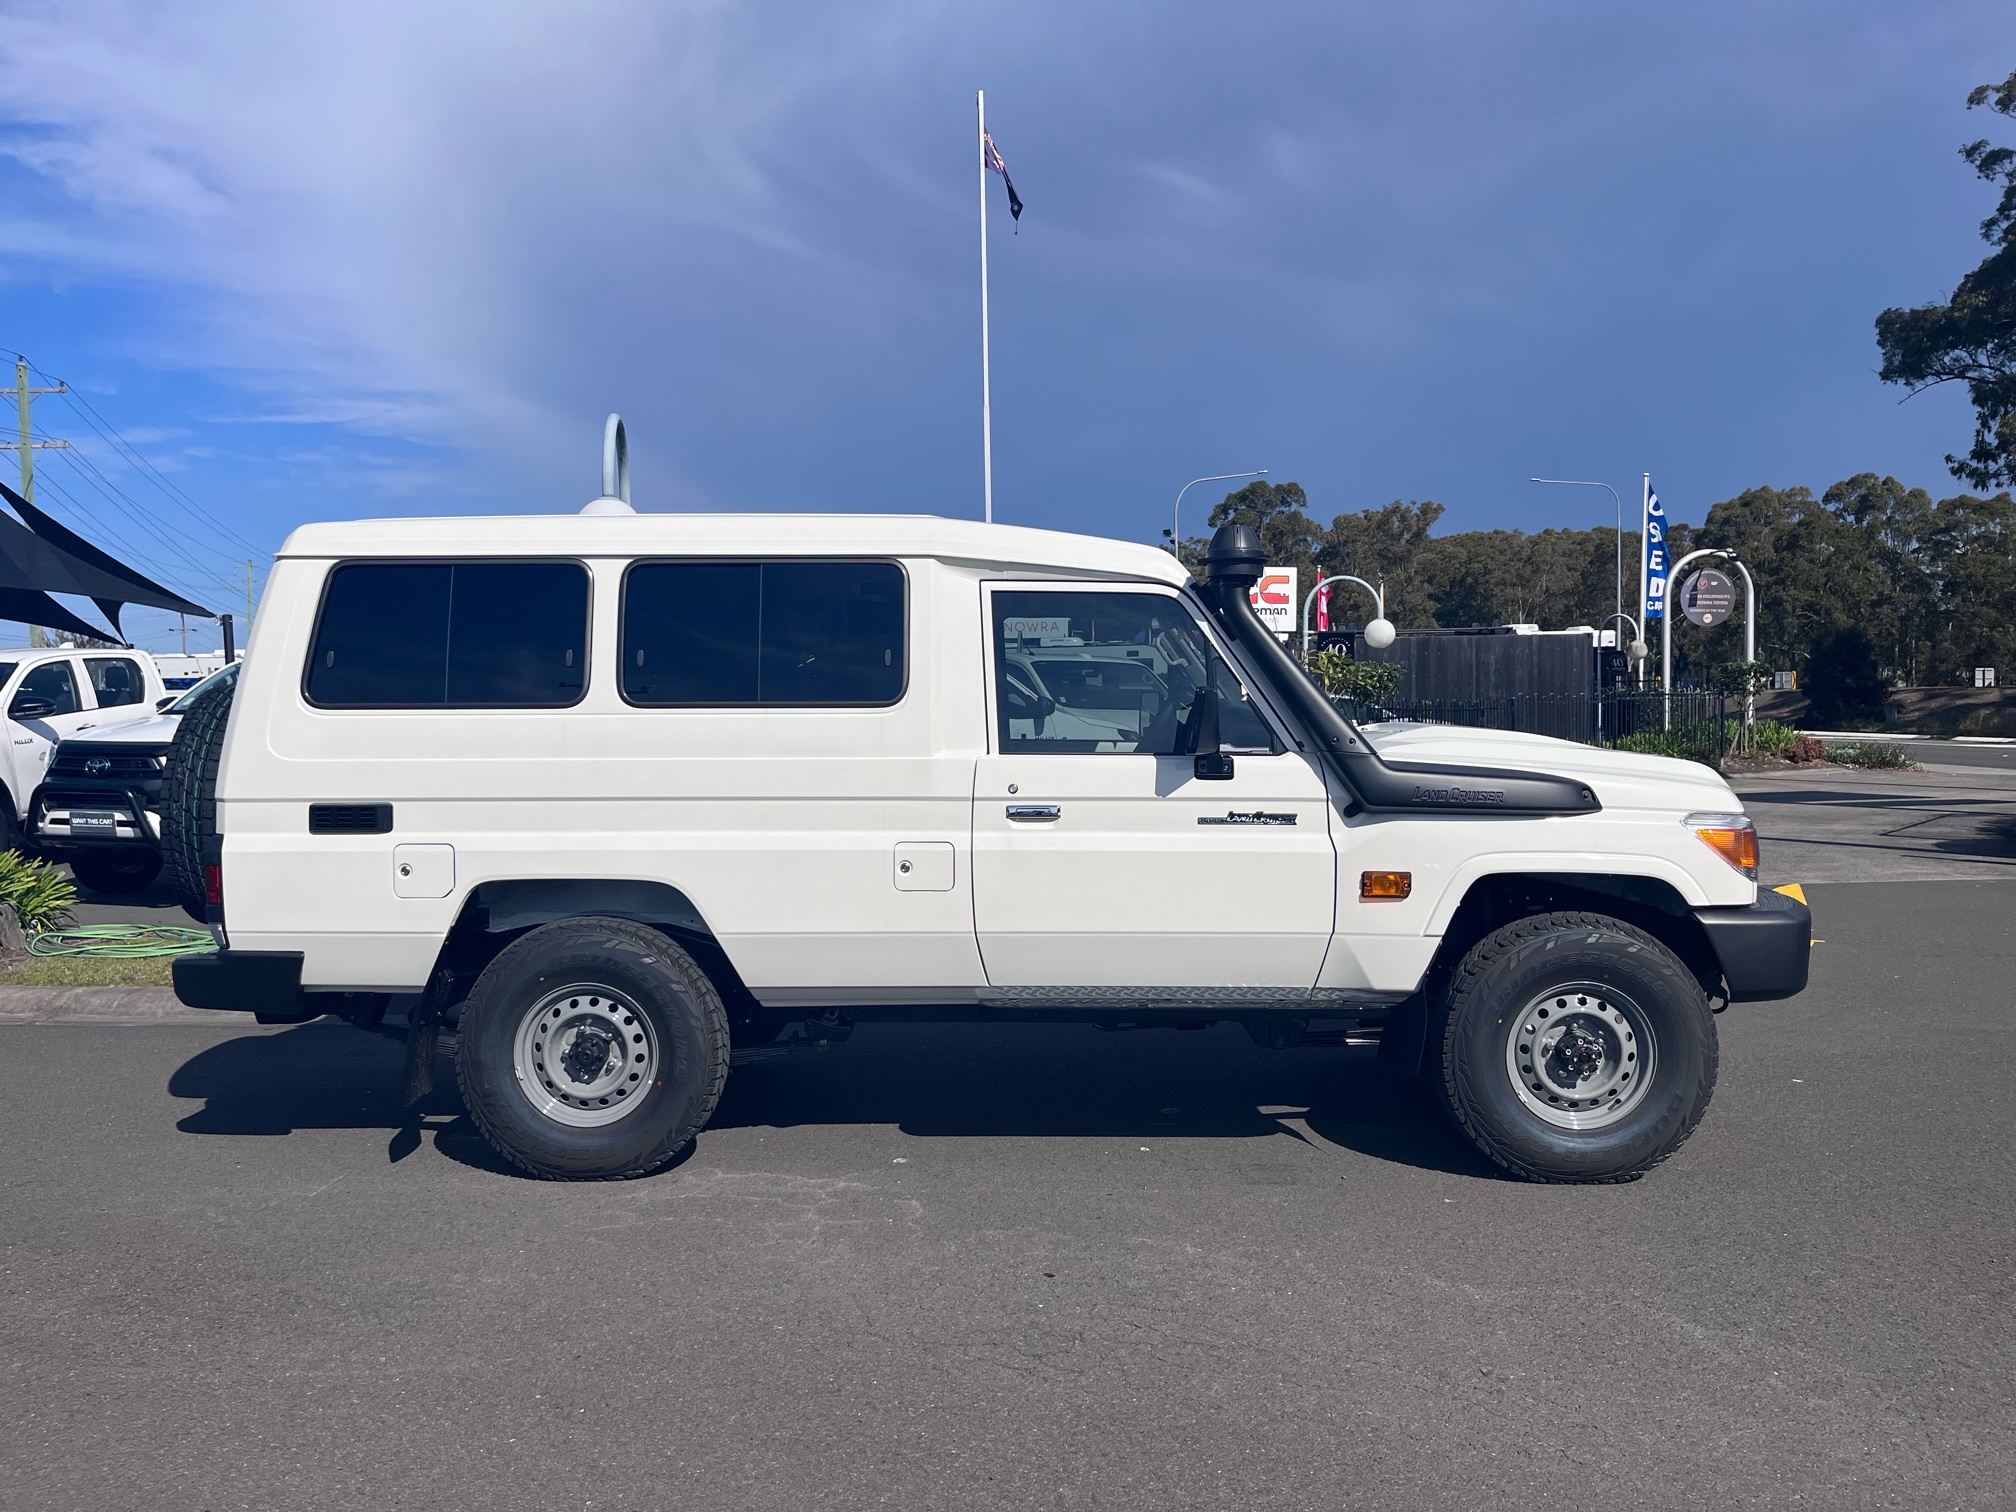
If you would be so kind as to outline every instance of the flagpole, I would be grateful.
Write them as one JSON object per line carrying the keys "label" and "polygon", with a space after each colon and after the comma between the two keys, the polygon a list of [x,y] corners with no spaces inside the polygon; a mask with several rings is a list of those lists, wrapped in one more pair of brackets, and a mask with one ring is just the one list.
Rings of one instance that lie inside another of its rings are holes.
{"label": "flagpole", "polygon": [[989,342],[987,243],[987,161],[985,147],[984,91],[976,91],[976,109],[978,132],[976,152],[979,186],[980,286],[982,361],[983,494],[985,522],[992,523],[991,420],[991,386]]}

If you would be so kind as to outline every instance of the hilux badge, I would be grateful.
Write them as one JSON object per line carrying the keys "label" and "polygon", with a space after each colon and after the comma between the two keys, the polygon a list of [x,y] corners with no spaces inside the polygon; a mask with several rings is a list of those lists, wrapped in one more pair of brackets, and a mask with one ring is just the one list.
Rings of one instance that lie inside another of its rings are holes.
{"label": "hilux badge", "polygon": [[87,774],[94,776],[101,776],[110,770],[111,763],[108,758],[101,756],[95,756],[86,760],[84,768]]}

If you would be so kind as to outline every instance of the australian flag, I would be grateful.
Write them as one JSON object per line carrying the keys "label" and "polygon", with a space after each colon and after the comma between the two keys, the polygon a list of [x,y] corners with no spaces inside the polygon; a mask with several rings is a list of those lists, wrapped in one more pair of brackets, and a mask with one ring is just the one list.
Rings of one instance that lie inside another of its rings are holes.
{"label": "australian flag", "polygon": [[999,174],[1002,178],[1006,187],[1011,218],[1017,223],[1024,207],[1008,174],[1004,161],[991,139],[991,133],[983,134],[983,162],[985,167]]}

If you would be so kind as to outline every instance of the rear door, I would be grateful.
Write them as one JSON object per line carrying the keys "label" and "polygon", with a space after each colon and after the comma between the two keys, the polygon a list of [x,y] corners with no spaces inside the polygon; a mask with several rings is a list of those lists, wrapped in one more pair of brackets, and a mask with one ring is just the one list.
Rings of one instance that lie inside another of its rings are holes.
{"label": "rear door", "polygon": [[[1315,984],[1334,919],[1336,861],[1324,782],[1313,763],[1285,748],[1189,604],[1169,590],[1150,587],[999,583],[985,591],[992,701],[990,752],[977,765],[974,817],[974,915],[989,985],[1033,989],[1144,988],[1179,998],[1182,989],[1299,991]],[[1209,686],[1220,694],[1221,739],[1235,761],[1231,780],[1200,780],[1184,747],[1198,689]]]}
{"label": "rear door", "polygon": [[83,666],[97,712],[96,724],[99,728],[151,717],[156,713],[148,696],[148,684],[140,663],[133,658],[122,656],[96,656],[83,658]]}

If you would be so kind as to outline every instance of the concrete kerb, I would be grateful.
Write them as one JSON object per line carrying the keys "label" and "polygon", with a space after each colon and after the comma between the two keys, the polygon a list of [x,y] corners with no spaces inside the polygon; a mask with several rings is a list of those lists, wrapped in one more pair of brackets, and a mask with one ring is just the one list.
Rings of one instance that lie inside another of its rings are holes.
{"label": "concrete kerb", "polygon": [[1859,732],[1803,730],[1799,734],[1827,742],[1878,743],[1929,742],[1936,738],[1925,734],[1885,732]]}
{"label": "concrete kerb", "polygon": [[250,1014],[191,1008],[181,1004],[170,987],[146,987],[0,986],[0,1024],[97,1024],[106,1025],[201,1024],[244,1029],[259,1028]]}

